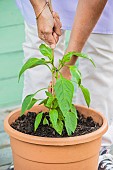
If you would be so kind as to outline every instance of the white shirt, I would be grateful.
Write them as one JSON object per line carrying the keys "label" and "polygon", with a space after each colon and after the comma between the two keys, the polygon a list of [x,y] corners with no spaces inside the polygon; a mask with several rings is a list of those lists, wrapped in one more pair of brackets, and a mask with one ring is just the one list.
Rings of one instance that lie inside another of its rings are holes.
{"label": "white shirt", "polygon": [[[78,0],[52,0],[52,3],[54,11],[58,12],[60,16],[63,27],[61,27],[65,30],[71,30],[72,28],[73,23],[76,10],[78,2]],[[108,1],[100,18],[93,31],[95,33],[109,34],[113,34],[113,0],[108,0]],[[30,2],[30,0],[16,0],[17,2],[17,4],[21,11],[24,17],[25,21],[29,24],[36,25],[36,19],[33,8]]]}

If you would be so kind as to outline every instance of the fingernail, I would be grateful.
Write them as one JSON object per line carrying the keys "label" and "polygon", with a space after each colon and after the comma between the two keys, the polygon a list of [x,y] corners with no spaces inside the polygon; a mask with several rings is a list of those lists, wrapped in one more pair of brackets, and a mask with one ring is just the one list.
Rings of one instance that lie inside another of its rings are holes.
{"label": "fingernail", "polygon": [[51,44],[53,45],[50,45],[51,49],[53,49],[57,46],[55,44]]}

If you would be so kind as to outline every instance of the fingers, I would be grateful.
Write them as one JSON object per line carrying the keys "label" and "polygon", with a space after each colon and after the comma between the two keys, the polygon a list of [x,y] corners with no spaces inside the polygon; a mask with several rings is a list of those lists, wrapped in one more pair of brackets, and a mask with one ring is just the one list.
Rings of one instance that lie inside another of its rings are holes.
{"label": "fingers", "polygon": [[58,44],[59,38],[59,36],[55,33],[57,32],[52,32],[54,33],[47,33],[49,34],[42,33],[38,35],[40,39],[44,41],[47,45],[49,45],[51,49],[55,49],[57,42]]}
{"label": "fingers", "polygon": [[62,24],[58,18],[55,18],[56,21],[60,28],[62,27]]}
{"label": "fingers", "polygon": [[61,28],[62,25],[61,24],[60,19],[57,13],[55,12],[54,11],[52,16],[50,12],[50,16],[48,18],[48,12],[47,10],[47,14],[45,10],[37,21],[38,31],[38,35],[41,40],[42,40],[53,49],[55,48],[60,36],[62,35]]}
{"label": "fingers", "polygon": [[59,36],[63,35],[62,34],[61,29],[56,20],[54,18],[54,32]]}
{"label": "fingers", "polygon": [[45,40],[44,40],[50,47],[50,48],[54,49],[56,46],[56,42],[52,33],[47,33],[43,36],[45,36]]}
{"label": "fingers", "polygon": [[42,40],[48,45],[50,46],[50,48],[54,49],[56,47],[56,43],[58,38],[54,36],[56,35],[53,35],[53,31],[52,28],[48,27],[44,28],[43,26],[43,28],[41,27],[39,28],[38,26],[38,37]]}
{"label": "fingers", "polygon": [[59,36],[63,35],[62,34],[61,29],[62,25],[60,21],[59,15],[55,12],[52,13],[54,20],[54,32]]}
{"label": "fingers", "polygon": [[58,18],[60,21],[60,18],[58,14],[58,13],[53,11],[52,14],[54,18]]}
{"label": "fingers", "polygon": [[59,40],[59,36],[54,32],[53,33],[53,37],[54,37],[56,44]]}
{"label": "fingers", "polygon": [[55,12],[52,13],[54,19],[55,19],[60,28],[62,27],[62,23],[60,22],[60,18],[58,14]]}
{"label": "fingers", "polygon": [[50,48],[54,49],[55,48],[57,43],[59,39],[59,37],[54,31],[53,34],[43,34],[40,36],[38,37],[46,43],[46,44],[50,46]]}

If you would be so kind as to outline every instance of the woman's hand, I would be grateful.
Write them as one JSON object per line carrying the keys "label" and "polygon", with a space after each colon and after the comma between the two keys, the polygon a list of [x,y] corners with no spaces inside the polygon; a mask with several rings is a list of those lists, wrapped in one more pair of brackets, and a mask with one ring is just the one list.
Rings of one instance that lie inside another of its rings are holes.
{"label": "woman's hand", "polygon": [[62,33],[61,34],[61,29],[62,25],[60,21],[59,15],[55,12],[53,12],[50,0],[48,2],[50,3],[49,6],[47,3],[46,5],[47,1],[43,0],[30,0],[31,3],[34,9],[34,10],[36,17],[39,15],[38,19],[37,17],[37,22],[38,34],[39,38],[45,42],[47,44],[53,49],[54,49],[59,39],[59,35],[60,37]]}
{"label": "woman's hand", "polygon": [[38,33],[39,38],[45,42],[47,44],[53,49],[55,48],[58,41],[59,39],[59,35],[60,37],[62,33],[61,32],[61,25],[62,27],[60,20],[60,19],[57,13],[53,12],[51,14],[51,12],[48,6],[46,6],[46,7],[42,13],[41,14],[37,21]]}

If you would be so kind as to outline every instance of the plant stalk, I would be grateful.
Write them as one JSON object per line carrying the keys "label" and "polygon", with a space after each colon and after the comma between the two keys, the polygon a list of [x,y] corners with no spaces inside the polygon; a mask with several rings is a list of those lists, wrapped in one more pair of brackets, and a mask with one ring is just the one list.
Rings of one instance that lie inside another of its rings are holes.
{"label": "plant stalk", "polygon": [[[55,79],[55,74],[56,73],[52,72],[52,94],[54,97],[54,87],[55,81],[54,83]],[[52,70],[54,70],[54,50],[52,50],[53,54],[53,65]]]}

